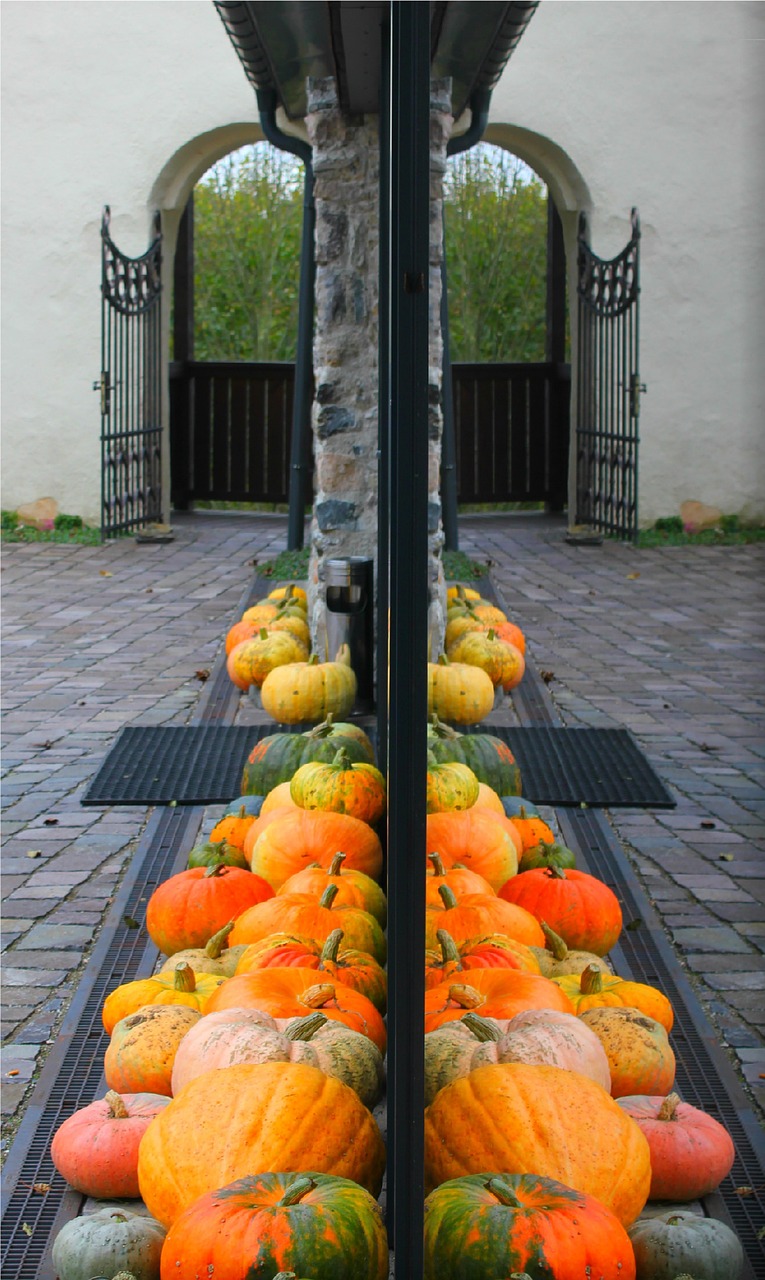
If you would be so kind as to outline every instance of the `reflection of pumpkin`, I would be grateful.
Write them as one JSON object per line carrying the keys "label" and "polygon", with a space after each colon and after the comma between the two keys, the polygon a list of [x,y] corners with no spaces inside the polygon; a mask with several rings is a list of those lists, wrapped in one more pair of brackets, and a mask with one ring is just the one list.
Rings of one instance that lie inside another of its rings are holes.
{"label": "reflection of pumpkin", "polygon": [[151,1123],[142,1141],[139,1156],[139,1186],[149,1213],[168,1226],[200,1196],[245,1175],[276,1170],[317,1171],[351,1178],[376,1196],[380,1190],[385,1163],[385,1148],[376,1122],[352,1089],[316,1068],[293,1062],[233,1066],[192,1080]]}
{"label": "reflection of pumpkin", "polygon": [[293,1277],[325,1274],[330,1242],[332,1280],[386,1280],[388,1273],[387,1241],[380,1208],[369,1193],[349,1179],[319,1174],[267,1173],[241,1178],[221,1189],[208,1192],[184,1212],[170,1230],[163,1251],[163,1272],[180,1280],[197,1280],[201,1276],[214,1276],[216,1280],[242,1280],[245,1264],[248,1276],[276,1276],[276,1267],[289,1268]]}
{"label": "reflection of pumpkin", "polygon": [[650,1184],[650,1159],[648,1145],[639,1128],[601,1087],[583,1075],[550,1066],[512,1064],[483,1066],[442,1089],[425,1112],[425,1148],[426,1182],[428,1191],[452,1178],[493,1170],[514,1173],[531,1173],[565,1180],[566,1186],[596,1197],[626,1225],[635,1220],[646,1202]]}
{"label": "reflection of pumpkin", "polygon": [[560,1280],[597,1276],[602,1280],[635,1280],[632,1246],[625,1230],[613,1214],[593,1197],[576,1191],[554,1179],[535,1174],[482,1173],[445,1182],[429,1195],[425,1204],[425,1280],[444,1280],[458,1266],[462,1274],[503,1276],[533,1268],[535,1274],[553,1276]]}

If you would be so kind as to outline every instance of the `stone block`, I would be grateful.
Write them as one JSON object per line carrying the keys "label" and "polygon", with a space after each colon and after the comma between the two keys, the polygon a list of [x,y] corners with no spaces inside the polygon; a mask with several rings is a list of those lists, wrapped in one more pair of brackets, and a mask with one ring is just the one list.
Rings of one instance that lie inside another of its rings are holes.
{"label": "stone block", "polygon": [[352,410],[338,405],[323,405],[316,415],[316,433],[320,439],[327,439],[337,434],[353,430],[356,425],[356,415]]}
{"label": "stone block", "polygon": [[316,520],[321,531],[326,532],[334,529],[352,527],[355,521],[357,510],[355,503],[332,499],[317,503],[315,509]]}

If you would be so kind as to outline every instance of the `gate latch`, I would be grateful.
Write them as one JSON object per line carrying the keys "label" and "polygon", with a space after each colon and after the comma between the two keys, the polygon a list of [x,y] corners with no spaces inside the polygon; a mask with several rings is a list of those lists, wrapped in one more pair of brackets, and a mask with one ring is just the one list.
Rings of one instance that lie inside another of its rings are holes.
{"label": "gate latch", "polygon": [[647,389],[646,384],[639,382],[639,375],[633,373],[630,378],[629,390],[630,394],[630,413],[632,417],[638,418],[640,410],[640,393],[646,393]]}
{"label": "gate latch", "polygon": [[107,416],[110,410],[110,396],[112,388],[108,376],[107,372],[102,372],[99,379],[93,382],[92,389],[100,392],[101,404],[101,416]]}

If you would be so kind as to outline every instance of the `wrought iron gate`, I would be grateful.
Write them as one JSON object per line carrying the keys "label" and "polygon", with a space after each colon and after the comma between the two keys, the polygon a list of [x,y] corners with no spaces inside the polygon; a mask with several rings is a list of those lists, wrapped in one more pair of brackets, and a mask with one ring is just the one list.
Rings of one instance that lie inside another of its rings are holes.
{"label": "wrought iron gate", "polygon": [[624,250],[610,261],[599,258],[588,245],[586,215],[580,214],[578,242],[578,365],[576,449],[576,523],[627,540],[636,538],[638,523],[638,430],[641,392],[645,390],[639,376],[639,252],[640,230],[637,209],[631,210],[632,236]]}
{"label": "wrought iron gate", "polygon": [[101,377],[93,386],[101,395],[101,465],[102,469],[101,538],[134,530],[161,519],[162,429],[161,328],[161,236],[159,214],[155,215],[154,238],[145,254],[136,258],[127,257],[116,246],[109,235],[110,209],[106,205],[102,220],[102,308]]}

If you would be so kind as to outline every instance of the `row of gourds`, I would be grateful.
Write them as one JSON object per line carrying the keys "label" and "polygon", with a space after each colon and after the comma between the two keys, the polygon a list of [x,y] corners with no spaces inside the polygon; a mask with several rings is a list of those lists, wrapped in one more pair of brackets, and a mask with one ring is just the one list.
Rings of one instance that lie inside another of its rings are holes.
{"label": "row of gourds", "polygon": [[[319,723],[330,713],[342,720],[352,710],[358,686],[347,644],[332,658],[322,662],[311,649],[306,592],[294,583],[251,605],[226,636],[227,669],[231,681],[242,690],[258,689],[264,710],[279,724]],[[493,710],[497,688],[508,693],[520,683],[525,671],[525,639],[522,632],[498,607],[483,599],[476,590],[459,585],[448,590],[444,650],[436,662],[428,664],[428,710],[453,723],[477,724]]]}
{"label": "row of gourds", "polygon": [[[52,1143],[53,1163],[73,1187],[100,1200],[141,1197],[147,1209],[107,1208],[66,1224],[52,1255],[61,1280],[88,1280],[126,1270],[139,1280],[245,1279],[386,1280],[388,1247],[379,1204],[386,1151],[372,1111],[384,1097],[386,913],[379,825],[385,813],[385,784],[363,729],[330,717],[306,733],[273,733],[256,744],[244,768],[241,794],[189,858],[189,868],[158,886],[147,903],[146,928],[166,960],[154,976],[118,987],[104,1002],[106,1096],[63,1122]],[[742,1266],[741,1245],[724,1224],[681,1210],[637,1221],[648,1199],[682,1202],[707,1194],[729,1172],[735,1151],[723,1126],[673,1095],[672,1007],[660,990],[614,975],[607,957],[622,931],[621,907],[610,888],[584,871],[523,794],[519,769],[505,743],[487,734],[464,735],[434,715],[428,730],[425,1055],[425,1280],[491,1280],[511,1276],[659,1280],[735,1280]]]}

